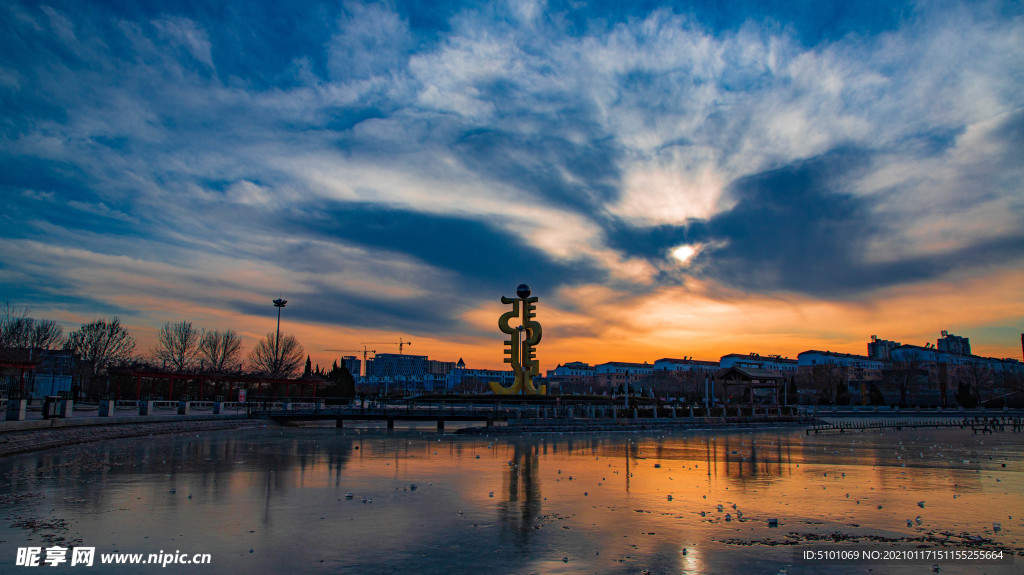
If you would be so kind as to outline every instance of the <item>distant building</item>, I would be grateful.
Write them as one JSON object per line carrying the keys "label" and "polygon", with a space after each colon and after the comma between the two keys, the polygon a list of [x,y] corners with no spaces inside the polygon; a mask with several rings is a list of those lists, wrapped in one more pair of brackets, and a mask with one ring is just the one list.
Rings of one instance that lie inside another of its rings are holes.
{"label": "distant building", "polygon": [[997,358],[977,356],[969,353],[970,348],[969,339],[944,333],[935,346],[902,345],[892,350],[892,361],[890,372],[895,383],[904,387],[908,404],[927,406],[950,406],[958,403],[957,396],[966,393],[973,394],[974,400],[984,403],[1008,396],[1015,392],[1024,378],[1024,363],[1012,358]]}
{"label": "distant building", "polygon": [[595,367],[583,362],[568,362],[565,364],[560,364],[553,370],[547,370],[548,377],[587,377],[595,374]]}
{"label": "distant building", "polygon": [[663,358],[655,361],[652,369],[656,372],[664,371],[675,372],[689,372],[712,373],[716,372],[720,367],[720,362],[697,360],[690,358],[679,359],[669,358]]}
{"label": "distant building", "polygon": [[726,369],[732,367],[752,368],[773,370],[783,375],[795,375],[798,370],[798,361],[777,355],[760,355],[756,353],[749,354],[730,354],[723,356],[720,360],[720,369]]}
{"label": "distant building", "polygon": [[[913,346],[871,336],[867,356],[833,351],[806,350],[793,359],[777,355],[727,354],[715,362],[681,358],[661,358],[652,363],[610,361],[596,365],[576,361],[560,364],[535,382],[547,385],[550,394],[613,394],[623,389],[668,399],[700,400],[708,392],[723,400],[726,380],[713,376],[726,375],[734,399],[757,404],[783,402],[779,393],[788,393],[789,401],[862,404],[955,405],[953,398],[959,386],[966,382],[979,389],[980,400],[991,405],[1019,389],[1024,378],[1024,365],[1019,360],[978,357],[971,353],[969,339],[944,332],[935,345]],[[462,359],[452,362],[432,360],[425,356],[383,353],[366,362],[367,377],[359,381],[364,392],[488,392],[491,381],[512,386],[515,376],[511,370],[469,369]],[[359,359],[349,355],[342,360],[354,375],[359,372]]]}
{"label": "distant building", "polygon": [[445,385],[448,390],[478,393],[485,393],[490,391],[490,382],[497,382],[504,386],[511,386],[515,380],[515,373],[511,370],[468,369],[461,357],[453,369],[445,376]]}
{"label": "distant building", "polygon": [[1024,364],[1013,358],[996,358],[971,355],[962,355],[941,350],[936,347],[923,347],[911,345],[903,345],[893,351],[893,361],[915,361],[928,364],[944,364],[954,366],[978,367],[990,370],[994,373],[1020,376],[1024,376]]}
{"label": "distant building", "polygon": [[805,394],[811,393],[811,401],[828,398],[828,403],[853,404],[871,405],[872,384],[876,394],[880,393],[884,372],[888,362],[860,355],[828,351],[809,350],[798,354],[798,381]]}
{"label": "distant building", "polygon": [[688,359],[662,358],[653,363],[642,363],[613,361],[593,366],[583,362],[568,362],[548,371],[546,380],[549,387],[549,393],[574,394],[608,394],[618,392],[629,386],[632,393],[657,393],[661,397],[680,397],[685,394],[690,396],[718,369],[718,362]]}
{"label": "distant building", "polygon": [[552,394],[591,391],[594,385],[595,367],[583,362],[568,362],[564,364],[560,364],[555,369],[547,371],[545,381],[548,386],[548,393]]}
{"label": "distant building", "polygon": [[68,350],[39,350],[38,355],[40,366],[35,372],[32,384],[32,393],[33,397],[58,396],[67,396],[72,392],[75,381],[74,373],[77,362],[72,352]]}
{"label": "distant building", "polygon": [[433,360],[428,360],[426,365],[427,373],[436,376],[447,376],[452,370],[456,368],[456,362]]}
{"label": "distant building", "polygon": [[381,380],[388,378],[395,379],[399,377],[420,377],[428,372],[427,366],[429,361],[427,356],[403,354],[377,353],[373,359],[367,361],[367,376]]}
{"label": "distant building", "polygon": [[937,342],[937,349],[946,352],[957,355],[972,355],[969,338],[954,335],[945,330],[941,332],[942,337]]}
{"label": "distant building", "polygon": [[8,398],[22,396],[30,391],[32,378],[35,371],[39,366],[38,357],[31,354],[30,350],[24,349],[5,349],[0,351],[0,392],[4,398]]}
{"label": "distant building", "polygon": [[652,365],[648,363],[619,362],[614,361],[595,365],[594,384],[594,390],[611,390],[624,389],[628,386],[633,389],[648,376],[652,374],[654,370]]}
{"label": "distant building", "polygon": [[867,356],[845,353],[826,351],[809,350],[798,354],[798,369],[818,365],[835,365],[868,371],[879,372],[885,367],[886,362]]}
{"label": "distant building", "polygon": [[341,358],[340,365],[346,368],[354,378],[359,378],[361,374],[361,360],[354,356],[345,356]]}
{"label": "distant building", "polygon": [[13,394],[23,394],[27,397],[68,396],[72,394],[75,381],[74,373],[77,364],[75,356],[69,351],[64,350],[20,349],[10,349],[0,352],[0,396],[9,397]]}
{"label": "distant building", "polygon": [[489,381],[498,381],[505,385],[511,385],[514,380],[513,371],[467,369],[464,361],[460,358],[458,362],[433,360],[426,356],[403,354],[389,354],[381,353],[367,361],[367,375],[359,380],[359,387],[362,392],[371,394],[400,392],[404,394],[427,393],[437,393],[449,391],[489,390]]}
{"label": "distant building", "polygon": [[716,383],[721,387],[723,400],[729,404],[753,406],[776,406],[781,404],[781,398],[787,377],[775,370],[763,368],[732,366],[727,368],[722,368],[715,376]]}
{"label": "distant building", "polygon": [[411,376],[399,376],[389,383],[396,389],[402,390],[407,395],[417,393],[440,393],[447,390],[447,377],[443,375],[439,375],[428,373],[424,374]]}
{"label": "distant building", "polygon": [[891,361],[891,351],[903,344],[893,341],[880,339],[876,336],[872,334],[871,340],[868,344],[868,356],[873,359],[884,361]]}
{"label": "distant building", "polygon": [[653,366],[646,362],[642,364],[638,363],[612,361],[601,364],[595,365],[595,375],[614,374],[627,374],[632,373],[645,374],[649,374],[653,372]]}

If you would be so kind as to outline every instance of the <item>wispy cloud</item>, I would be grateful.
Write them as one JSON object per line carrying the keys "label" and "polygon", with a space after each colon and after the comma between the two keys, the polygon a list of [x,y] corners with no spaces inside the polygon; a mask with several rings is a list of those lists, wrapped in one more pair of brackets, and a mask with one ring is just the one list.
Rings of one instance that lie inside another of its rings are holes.
{"label": "wispy cloud", "polygon": [[[520,281],[530,281],[562,311],[572,308],[566,294],[596,287],[651,303],[713,284],[722,306],[756,297],[863,305],[889,290],[947,280],[966,270],[993,275],[1020,265],[1024,245],[1022,171],[1024,19],[1014,3],[877,6],[838,13],[826,3],[801,12],[760,12],[753,2],[718,8],[605,9],[523,1],[440,6],[428,13],[414,4],[309,4],[288,14],[273,4],[232,5],[221,13],[140,5],[126,10],[67,2],[7,4],[0,44],[0,98],[7,112],[0,138],[0,186],[8,205],[3,222],[0,289],[60,307],[112,306],[153,320],[201,288],[217,306],[252,315],[269,292],[288,291],[312,304],[297,317],[314,324],[435,333],[439,326],[453,338],[475,337],[484,329],[466,318]],[[561,313],[578,333],[597,325],[582,311]],[[701,246],[684,267],[670,253],[683,243]]]}

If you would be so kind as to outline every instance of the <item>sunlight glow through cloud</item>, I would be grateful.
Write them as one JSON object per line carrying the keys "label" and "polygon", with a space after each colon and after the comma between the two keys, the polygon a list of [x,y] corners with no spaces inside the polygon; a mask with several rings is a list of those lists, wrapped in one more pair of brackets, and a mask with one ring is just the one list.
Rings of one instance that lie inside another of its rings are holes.
{"label": "sunlight glow through cloud", "polygon": [[682,245],[675,248],[671,251],[671,255],[680,263],[684,265],[688,265],[691,259],[695,256],[698,251],[696,247],[689,245]]}

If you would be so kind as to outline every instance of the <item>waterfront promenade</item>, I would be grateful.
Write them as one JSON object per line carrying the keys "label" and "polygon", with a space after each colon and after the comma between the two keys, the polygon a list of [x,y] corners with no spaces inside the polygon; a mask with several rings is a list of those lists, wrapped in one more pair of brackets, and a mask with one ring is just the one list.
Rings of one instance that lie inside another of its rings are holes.
{"label": "waterfront promenade", "polygon": [[173,418],[184,417],[194,419],[206,416],[246,416],[245,404],[235,402],[183,401],[146,401],[124,400],[93,402],[68,402],[47,406],[49,413],[44,414],[42,401],[37,400],[31,405],[24,405],[22,413],[12,416],[12,402],[0,399],[0,414],[6,414],[6,419],[0,422],[0,432],[89,425],[108,425],[114,423],[143,423],[154,420],[169,421]]}
{"label": "waterfront promenade", "polygon": [[1024,410],[960,409],[931,409],[848,406],[839,408],[818,406],[702,408],[698,406],[668,406],[651,403],[626,405],[605,399],[564,396],[557,401],[484,401],[466,402],[440,399],[416,400],[366,401],[334,406],[324,400],[307,401],[278,398],[259,398],[250,404],[250,416],[285,423],[314,422],[332,422],[338,427],[384,421],[390,430],[398,422],[436,422],[438,431],[444,431],[446,422],[476,422],[479,426],[462,429],[459,433],[517,433],[662,430],[668,429],[721,428],[764,428],[778,426],[807,426],[809,430],[837,430],[898,429],[904,427],[977,427],[990,432],[997,427],[1020,431]]}
{"label": "waterfront promenade", "polygon": [[[68,417],[43,417],[42,406],[39,402],[25,408],[24,419],[0,421],[0,457],[75,444],[119,438],[203,431],[241,427],[250,427],[267,424],[248,419],[244,404],[223,403],[215,410],[211,402],[190,402],[186,407],[179,402],[151,402],[143,407],[134,401],[117,401],[111,407],[95,403],[76,403],[67,413]],[[0,413],[6,413],[6,400],[0,407]],[[101,416],[101,409],[107,409],[109,414]],[[147,415],[138,414],[146,409]]]}
{"label": "waterfront promenade", "polygon": [[[761,408],[745,411],[736,409],[658,406],[652,403],[632,405],[566,397],[546,402],[429,400],[409,399],[385,401],[375,400],[332,405],[327,399],[252,398],[250,403],[194,401],[118,401],[65,405],[62,418],[54,406],[48,406],[45,418],[41,401],[27,407],[19,420],[0,421],[0,456],[107,439],[267,425],[331,424],[339,428],[385,423],[389,430],[398,422],[431,422],[443,433],[446,422],[462,422],[457,433],[480,434],[512,434],[669,431],[726,429],[766,429],[776,427],[806,427],[807,432],[890,430],[923,427],[966,427],[978,432],[1021,431],[1024,410],[905,409],[861,407],[838,408],[815,406]],[[5,405],[0,405],[0,413],[8,413]]]}

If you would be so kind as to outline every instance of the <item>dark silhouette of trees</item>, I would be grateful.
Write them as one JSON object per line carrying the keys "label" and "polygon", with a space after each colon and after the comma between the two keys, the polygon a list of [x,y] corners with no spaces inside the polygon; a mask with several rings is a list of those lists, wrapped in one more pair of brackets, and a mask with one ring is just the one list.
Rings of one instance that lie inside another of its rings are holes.
{"label": "dark silhouette of trees", "polygon": [[787,380],[784,391],[785,396],[784,401],[786,405],[796,405],[800,402],[797,382],[797,378],[791,375],[786,376]]}
{"label": "dark silhouette of trees", "polygon": [[[93,321],[70,333],[64,347],[80,357],[80,367],[83,377],[83,388],[94,384],[97,376],[107,373],[108,368],[130,363],[136,347],[135,339],[121,323],[116,316],[111,320],[101,319]],[[93,392],[99,391],[93,388]]]}
{"label": "dark silhouette of trees", "polygon": [[79,356],[83,362],[88,365],[92,375],[103,373],[111,366],[129,363],[136,348],[135,338],[123,327],[118,318],[114,316],[112,320],[101,319],[85,324],[79,329],[68,335],[66,348],[71,350]]}
{"label": "dark silhouette of trees", "polygon": [[876,406],[880,406],[885,404],[885,399],[884,395],[879,387],[874,381],[869,384],[869,401],[871,405]]}
{"label": "dark silhouette of trees", "polygon": [[355,382],[353,377],[345,365],[338,366],[337,361],[333,361],[330,371],[321,370],[318,365],[316,369],[312,374],[325,379],[328,383],[323,388],[322,395],[329,397],[355,397],[356,393]]}
{"label": "dark silhouette of trees", "polygon": [[285,378],[295,376],[303,362],[304,349],[295,337],[289,334],[282,334],[278,343],[275,332],[271,332],[264,338],[259,340],[249,355],[250,368],[254,371],[268,374],[274,377]]}
{"label": "dark silhouette of trees", "polygon": [[15,307],[6,301],[0,313],[0,349],[59,349],[64,346],[65,340],[62,327],[55,320],[28,318],[28,309]]}
{"label": "dark silhouette of trees", "polygon": [[235,331],[229,329],[224,331],[215,330],[203,333],[199,345],[199,357],[206,369],[215,372],[225,372],[240,365],[242,343],[240,338]]}
{"label": "dark silhouette of trees", "polygon": [[830,363],[826,363],[812,366],[810,373],[804,376],[802,384],[812,388],[817,391],[817,402],[821,405],[847,405],[850,401],[848,386],[848,367]]}
{"label": "dark silhouette of trees", "polygon": [[1006,404],[1012,408],[1019,408],[1024,407],[1024,376],[1017,374],[1003,372],[1001,379],[1001,387],[1010,392]]}
{"label": "dark silhouette of trees", "polygon": [[834,366],[832,371],[834,382],[833,386],[834,390],[834,404],[839,405],[849,405],[851,398],[849,391],[849,385],[850,371],[848,366]]}
{"label": "dark silhouette of trees", "polygon": [[962,380],[958,382],[957,391],[955,397],[958,405],[968,409],[977,407],[978,403],[977,400],[968,383]]}
{"label": "dark silhouette of trees", "polygon": [[159,362],[163,362],[176,371],[181,372],[190,370],[195,367],[198,357],[201,334],[190,322],[184,320],[173,324],[169,322],[164,323],[156,334],[157,344],[153,351],[154,358]]}
{"label": "dark silhouette of trees", "polygon": [[900,400],[899,404],[902,408],[907,406],[907,394],[915,391],[916,387],[917,379],[921,370],[921,362],[915,353],[909,353],[902,359],[891,362],[888,371],[889,379],[894,385],[898,387],[900,394]]}
{"label": "dark silhouette of trees", "polygon": [[950,366],[944,362],[937,365],[937,381],[940,392],[940,403],[942,407],[948,407],[948,392],[950,373]]}
{"label": "dark silhouette of trees", "polygon": [[[996,379],[993,371],[987,367],[974,362],[971,362],[962,369],[962,383],[964,383],[973,400],[974,406],[982,404],[982,390],[989,390]],[[958,403],[959,401],[959,392],[958,394]]]}
{"label": "dark silhouette of trees", "polygon": [[[702,385],[703,381],[696,372],[682,371],[663,371],[659,370],[642,378],[639,383],[645,388],[652,391],[658,397],[664,397],[687,398],[693,402],[698,395],[698,378]],[[590,386],[585,384],[576,384],[574,389],[565,386],[570,389],[563,388],[563,393],[579,392],[584,393],[590,393]],[[703,395],[703,387],[700,387],[699,395]]]}

